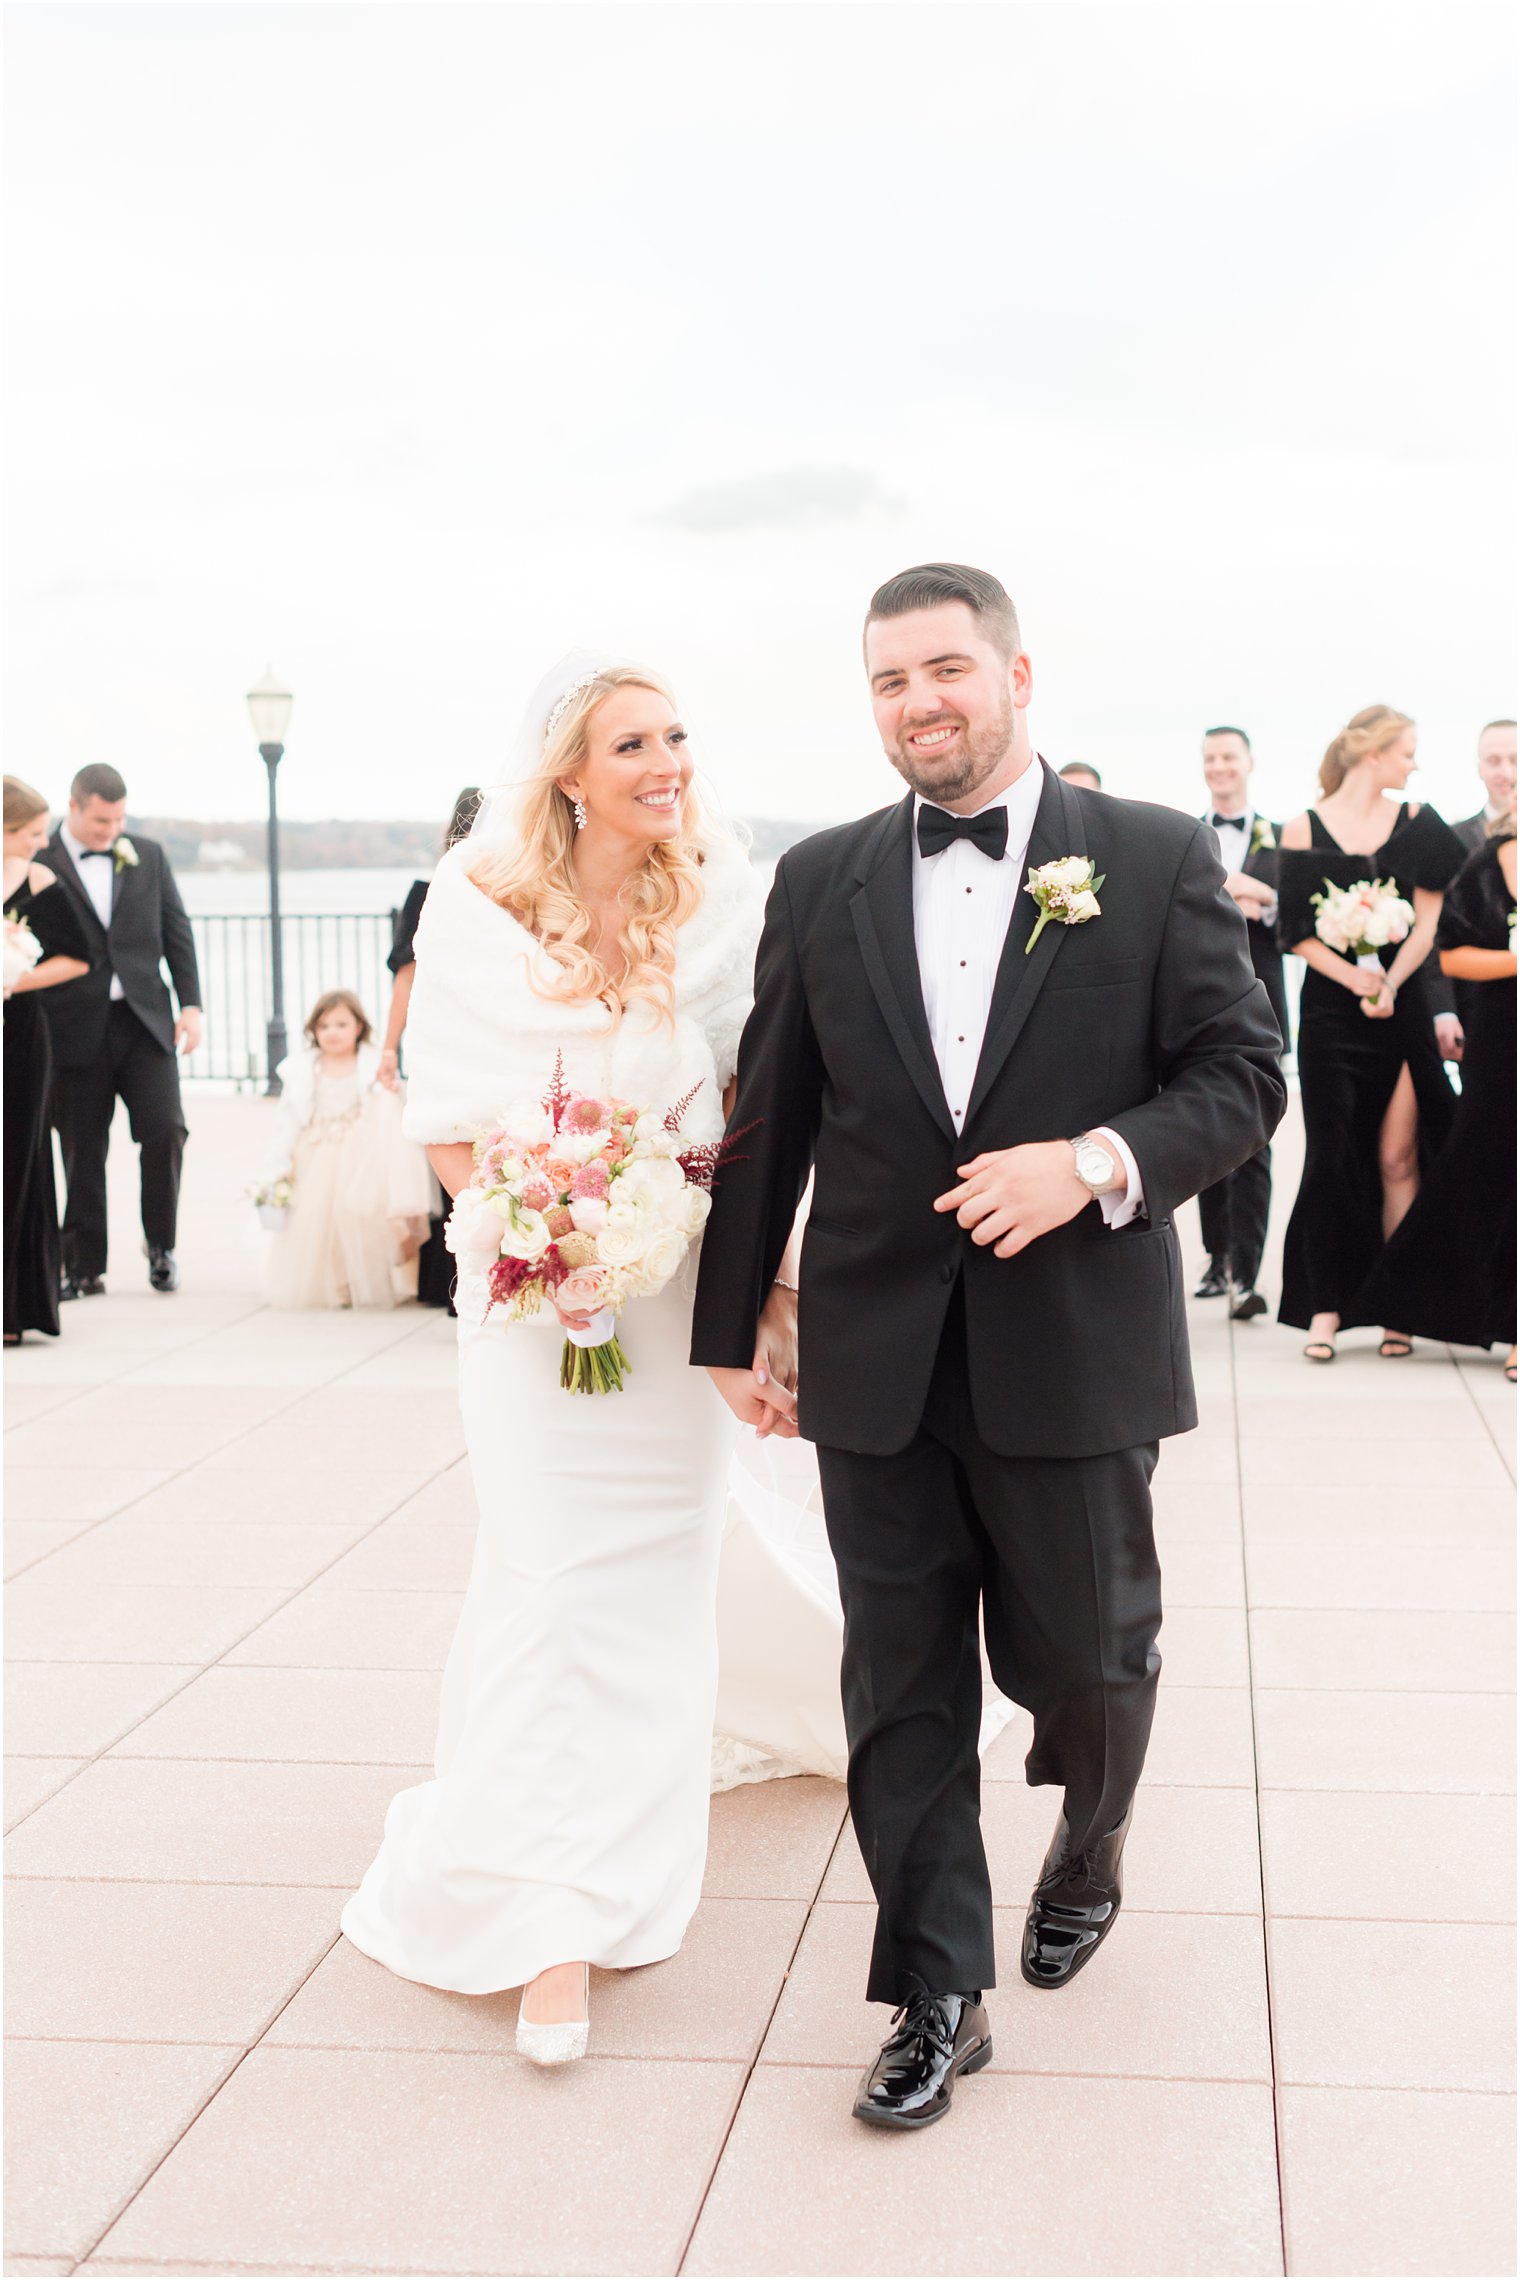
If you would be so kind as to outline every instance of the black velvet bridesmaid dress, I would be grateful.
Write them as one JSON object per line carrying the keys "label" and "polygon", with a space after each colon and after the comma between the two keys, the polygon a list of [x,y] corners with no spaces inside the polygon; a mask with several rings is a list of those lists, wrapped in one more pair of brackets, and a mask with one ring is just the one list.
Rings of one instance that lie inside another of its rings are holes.
{"label": "black velvet bridesmaid dress", "polygon": [[[8,1342],[31,1330],[56,1338],[60,1329],[61,1250],[49,1108],[52,1054],[42,991],[27,991],[5,1000],[3,1056],[4,1266],[3,1328]],[[43,958],[62,956],[90,961],[90,950],[65,890],[54,882],[35,894],[27,878],[5,904],[5,916],[25,921],[41,945]]]}
{"label": "black velvet bridesmaid dress", "polygon": [[[1514,977],[1464,984],[1465,1044],[1461,1066],[1463,1087],[1450,1135],[1409,1213],[1390,1240],[1361,1303],[1376,1319],[1396,1322],[1413,1335],[1479,1348],[1516,1342],[1517,989]],[[1496,840],[1473,854],[1446,895],[1437,947],[1509,950],[1516,900],[1504,881]]]}
{"label": "black velvet bridesmaid dress", "polygon": [[[1365,1312],[1367,1286],[1384,1248],[1379,1133],[1402,1068],[1408,1064],[1417,1096],[1422,1177],[1451,1131],[1457,1102],[1438,1049],[1429,979],[1421,969],[1402,984],[1391,1019],[1369,1019],[1353,993],[1311,967],[1304,975],[1297,1056],[1306,1147],[1303,1175],[1285,1237],[1280,1322],[1307,1331],[1316,1312],[1337,1311],[1343,1328],[1395,1318]],[[1278,941],[1285,951],[1314,934],[1313,896],[1326,887],[1392,879],[1399,893],[1412,901],[1415,888],[1443,891],[1467,858],[1466,846],[1432,808],[1405,803],[1386,842],[1369,855],[1344,851],[1312,810],[1310,849],[1280,849]],[[1394,963],[1397,945],[1379,953],[1385,969]]]}

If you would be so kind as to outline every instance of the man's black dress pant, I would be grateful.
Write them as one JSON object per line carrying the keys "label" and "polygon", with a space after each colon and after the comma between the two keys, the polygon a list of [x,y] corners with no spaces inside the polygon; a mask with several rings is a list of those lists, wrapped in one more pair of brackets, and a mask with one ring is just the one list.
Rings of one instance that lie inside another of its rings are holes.
{"label": "man's black dress pant", "polygon": [[107,1264],[107,1152],[116,1099],[120,1097],[128,1108],[132,1138],[140,1147],[142,1225],[150,1249],[175,1249],[177,1205],[186,1128],[183,1113],[177,1056],[164,1050],[122,999],[110,1004],[104,1049],[94,1061],[81,1068],[54,1068],[53,1119],[59,1134],[68,1189],[61,1241],[64,1269],[74,1280],[104,1274]]}
{"label": "man's black dress pant", "polygon": [[1238,1290],[1255,1290],[1264,1251],[1271,1197],[1270,1148],[1263,1148],[1218,1182],[1202,1191],[1198,1199],[1203,1238],[1210,1257],[1226,1260]]}
{"label": "man's black dress pant", "polygon": [[985,1446],[971,1412],[963,1298],[956,1288],[921,1426],[905,1450],[886,1457],[818,1447],[828,1533],[839,1573],[845,1620],[842,1690],[850,1753],[851,1816],[879,1906],[867,1999],[898,2005],[913,1973],[937,1993],[993,1986],[992,1895],[979,1824],[982,1687],[978,1613],[996,1685],[1034,1718],[1027,1780],[1064,1786],[1066,1816],[1076,1844],[1109,1832],[1124,1816],[1141,1774],[1155,1706],[1161,1604],[1149,1485],[1158,1454],[1156,1443],[1083,1459],[1009,1458]]}

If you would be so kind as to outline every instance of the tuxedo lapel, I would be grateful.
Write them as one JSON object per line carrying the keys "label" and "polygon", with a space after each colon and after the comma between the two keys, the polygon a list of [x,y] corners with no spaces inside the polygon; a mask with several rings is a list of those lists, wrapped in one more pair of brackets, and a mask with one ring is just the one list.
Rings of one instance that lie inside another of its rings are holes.
{"label": "tuxedo lapel", "polygon": [[867,976],[895,1044],[913,1082],[933,1117],[952,1140],[956,1135],[936,1061],[923,1000],[914,933],[912,846],[914,802],[912,794],[887,815],[880,831],[866,849],[860,876],[864,881],[849,906]]}
{"label": "tuxedo lapel", "polygon": [[[102,927],[99,915],[74,862],[60,835],[56,834],[48,843],[47,855],[48,865],[72,895],[95,935],[104,941],[107,931]],[[116,910],[113,895],[113,917]]]}
{"label": "tuxedo lapel", "polygon": [[[964,1124],[970,1125],[1014,1047],[1069,930],[1056,919],[1047,923],[1032,951],[1026,949],[1040,915],[1033,898],[1021,884],[1005,941],[994,986],[986,1032]],[[1087,855],[1080,802],[1053,770],[1047,770],[1026,858],[1029,869],[1068,856]]]}

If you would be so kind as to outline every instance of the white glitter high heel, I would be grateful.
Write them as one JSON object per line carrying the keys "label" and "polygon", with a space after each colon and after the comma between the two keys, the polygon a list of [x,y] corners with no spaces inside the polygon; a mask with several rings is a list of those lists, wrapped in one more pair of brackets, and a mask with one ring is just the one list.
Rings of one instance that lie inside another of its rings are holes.
{"label": "white glitter high heel", "polygon": [[[516,2031],[516,2046],[518,2053],[539,2066],[558,2066],[578,2060],[586,2054],[589,2034],[589,1966],[582,1966],[586,2016],[572,2021],[541,2023],[527,2019],[520,2008]],[[525,1987],[522,2000],[524,2004],[528,1991]]]}

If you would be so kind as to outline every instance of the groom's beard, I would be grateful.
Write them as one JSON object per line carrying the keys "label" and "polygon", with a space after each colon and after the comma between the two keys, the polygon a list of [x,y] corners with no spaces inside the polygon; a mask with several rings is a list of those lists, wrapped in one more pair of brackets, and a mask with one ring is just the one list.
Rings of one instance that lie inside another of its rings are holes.
{"label": "groom's beard", "polygon": [[914,722],[912,733],[922,733],[941,726],[956,725],[963,731],[947,758],[913,752],[906,731],[888,757],[913,790],[925,799],[937,804],[966,799],[991,778],[1005,758],[1014,738],[1014,714],[1010,696],[996,719],[973,733],[963,716],[947,708],[932,720]]}

